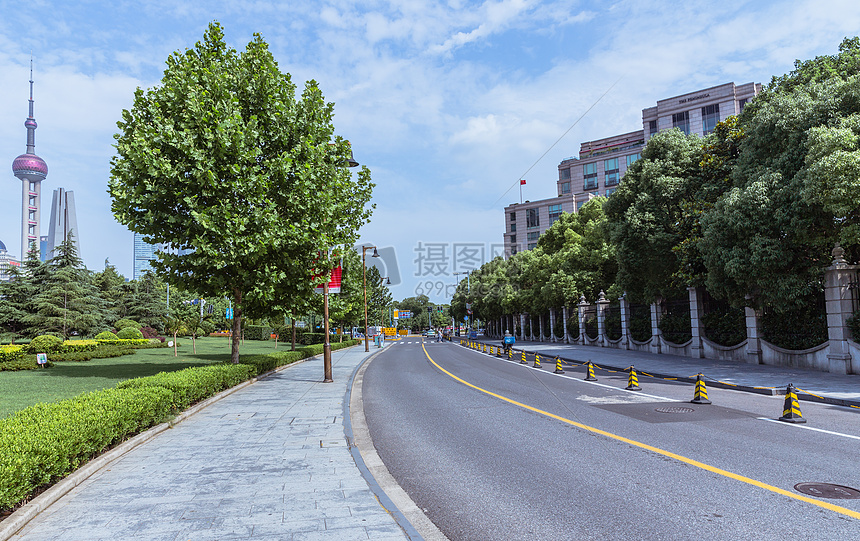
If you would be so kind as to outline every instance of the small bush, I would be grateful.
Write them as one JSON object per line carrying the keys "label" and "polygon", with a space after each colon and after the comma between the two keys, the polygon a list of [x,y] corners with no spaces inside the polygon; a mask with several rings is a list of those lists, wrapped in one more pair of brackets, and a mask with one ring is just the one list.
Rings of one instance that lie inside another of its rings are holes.
{"label": "small bush", "polygon": [[24,347],[19,345],[0,345],[0,362],[17,361],[23,359],[24,355]]}
{"label": "small bush", "polygon": [[114,323],[114,327],[119,331],[123,329],[128,327],[132,327],[136,329],[141,329],[141,324],[129,319],[121,319]]}
{"label": "small bush", "polygon": [[273,328],[269,326],[259,325],[246,325],[243,330],[244,338],[250,340],[270,340],[270,336],[272,332]]}
{"label": "small bush", "polygon": [[118,336],[112,332],[108,331],[104,331],[96,335],[95,338],[97,340],[117,340]]}
{"label": "small bush", "polygon": [[159,338],[159,333],[153,327],[147,326],[139,328],[144,338],[150,339]]}
{"label": "small bush", "polygon": [[98,340],[66,340],[58,351],[64,352],[92,351],[98,348],[100,344]]}
{"label": "small bush", "polygon": [[19,359],[4,361],[0,361],[0,371],[9,371],[32,370],[44,367],[50,367],[54,364],[49,360],[45,365],[38,365],[35,355],[25,355]]}
{"label": "small bush", "polygon": [[30,353],[48,353],[56,351],[59,351],[63,344],[63,339],[50,335],[41,335],[33,339],[27,347],[27,351]]}
{"label": "small bush", "polygon": [[142,333],[139,329],[130,326],[122,329],[117,333],[117,338],[122,339],[143,339],[144,337]]}

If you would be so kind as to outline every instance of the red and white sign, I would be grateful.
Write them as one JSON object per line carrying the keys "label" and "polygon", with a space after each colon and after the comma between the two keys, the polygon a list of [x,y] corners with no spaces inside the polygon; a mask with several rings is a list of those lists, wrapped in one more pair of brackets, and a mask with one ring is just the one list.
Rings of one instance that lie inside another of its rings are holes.
{"label": "red and white sign", "polygon": [[[331,270],[329,278],[328,292],[337,294],[341,292],[342,276],[342,264],[339,264]],[[323,274],[314,274],[313,279],[315,286],[314,292],[318,293],[324,293],[324,285],[325,279]]]}

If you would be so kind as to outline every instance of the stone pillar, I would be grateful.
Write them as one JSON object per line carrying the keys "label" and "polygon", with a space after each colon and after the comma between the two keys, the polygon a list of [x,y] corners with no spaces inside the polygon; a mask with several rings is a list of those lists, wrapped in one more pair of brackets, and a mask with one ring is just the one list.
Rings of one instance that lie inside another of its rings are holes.
{"label": "stone pillar", "polygon": [[586,345],[587,343],[585,329],[585,318],[586,316],[585,311],[590,305],[586,300],[584,295],[581,295],[579,304],[578,305],[578,312],[579,334],[577,341],[578,344]]}
{"label": "stone pillar", "polygon": [[607,347],[608,343],[605,322],[605,314],[606,308],[611,302],[605,298],[605,294],[602,289],[599,294],[598,299],[596,302],[597,306],[598,333],[599,341],[601,347]]}
{"label": "stone pillar", "polygon": [[[747,363],[752,364],[761,364],[762,359],[762,355],[758,325],[759,318],[761,317],[761,311],[748,306],[744,307],[745,314],[747,338],[746,352],[747,354]],[[747,294],[746,299],[751,301],[751,296]]]}
{"label": "stone pillar", "polygon": [[544,327],[542,314],[538,314],[539,324],[539,330],[540,334],[539,341],[543,341],[545,336],[544,331]]}
{"label": "stone pillar", "polygon": [[571,342],[569,334],[567,325],[568,319],[568,310],[566,305],[563,306],[563,311],[562,315],[563,319],[563,343],[568,344]]}
{"label": "stone pillar", "polygon": [[525,340],[525,315],[523,314],[519,314],[520,320],[520,340],[523,341]]}
{"label": "stone pillar", "polygon": [[626,292],[619,299],[622,333],[621,344],[622,348],[629,350],[631,346],[630,327],[630,315],[629,304],[626,297]]}
{"label": "stone pillar", "polygon": [[[844,257],[844,249],[837,243],[832,252],[834,259],[830,267],[825,270],[825,295],[829,345],[829,351],[827,356],[829,363],[828,372],[839,374],[850,374],[852,362],[848,341],[850,332],[846,322],[853,314],[853,304],[852,293],[850,289],[852,282],[857,283],[857,270],[860,266],[848,264]],[[859,337],[853,337],[856,342]]]}
{"label": "stone pillar", "polygon": [[550,308],[550,314],[550,342],[559,342],[555,335],[554,331],[555,325],[555,309]]}
{"label": "stone pillar", "polygon": [[701,318],[704,314],[702,300],[702,293],[701,289],[693,287],[687,287],[690,305],[691,331],[692,336],[691,353],[693,358],[704,358],[704,352],[702,338],[704,336],[703,327],[701,323]]}
{"label": "stone pillar", "polygon": [[657,302],[655,302],[650,305],[650,309],[652,332],[651,343],[650,348],[652,353],[656,353],[658,354],[662,353],[662,347],[661,336],[662,332],[659,327],[660,320],[662,315],[662,310],[659,303],[659,297]]}

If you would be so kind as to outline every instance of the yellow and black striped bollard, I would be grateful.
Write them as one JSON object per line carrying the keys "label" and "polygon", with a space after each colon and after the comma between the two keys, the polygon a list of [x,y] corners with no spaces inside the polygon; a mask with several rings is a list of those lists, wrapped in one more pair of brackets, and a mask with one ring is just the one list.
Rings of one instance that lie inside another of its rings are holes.
{"label": "yellow and black striped bollard", "polygon": [[521,359],[520,364],[527,364],[527,362],[526,353],[524,349],[521,353]]}
{"label": "yellow and black striped bollard", "polygon": [[695,384],[694,397],[691,401],[691,403],[698,404],[710,404],[713,403],[709,400],[705,383],[703,379],[703,374],[699,373]]}
{"label": "yellow and black striped bollard", "polygon": [[807,421],[802,416],[799,406],[799,402],[793,385],[789,384],[786,391],[786,396],[784,406],[783,416],[778,419],[781,421],[792,423],[804,423]]}
{"label": "yellow and black striped bollard", "polygon": [[556,359],[556,367],[554,371],[555,374],[563,374],[564,372],[563,367],[562,369],[562,364],[561,360],[559,356],[557,356]]}
{"label": "yellow and black striped bollard", "polygon": [[587,364],[587,376],[584,381],[597,381],[597,378],[595,376],[594,371],[594,367],[593,363],[589,360]]}
{"label": "yellow and black striped bollard", "polygon": [[541,364],[540,357],[538,353],[535,353],[535,360],[533,366],[533,367],[537,368],[541,368]]}
{"label": "yellow and black striped bollard", "polygon": [[635,367],[631,366],[629,370],[628,387],[627,385],[626,390],[631,390],[635,391],[637,390],[641,390],[641,388],[638,384],[638,377],[636,372]]}

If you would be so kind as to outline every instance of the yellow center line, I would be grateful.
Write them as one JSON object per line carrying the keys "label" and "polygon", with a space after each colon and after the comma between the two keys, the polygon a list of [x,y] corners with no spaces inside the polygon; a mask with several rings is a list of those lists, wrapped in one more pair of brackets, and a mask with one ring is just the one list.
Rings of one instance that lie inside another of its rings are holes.
{"label": "yellow center line", "polygon": [[425,354],[430,362],[441,371],[457,381],[471,388],[509,403],[590,432],[594,433],[680,461],[707,471],[801,501],[856,519],[860,519],[860,512],[822,501],[800,495],[765,483],[754,479],[730,472],[665,450],[562,417],[522,403],[479,387],[460,378],[443,368],[432,359],[422,343]]}

